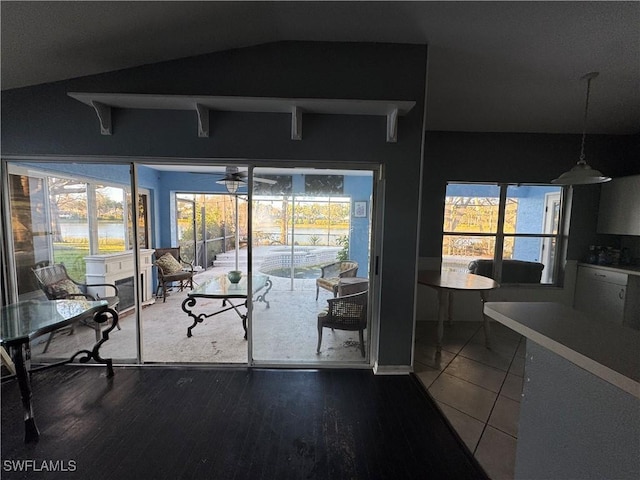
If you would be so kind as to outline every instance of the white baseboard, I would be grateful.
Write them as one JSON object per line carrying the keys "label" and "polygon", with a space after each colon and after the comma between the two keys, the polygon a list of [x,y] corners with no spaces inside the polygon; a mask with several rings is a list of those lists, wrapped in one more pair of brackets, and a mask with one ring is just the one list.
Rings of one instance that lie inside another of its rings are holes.
{"label": "white baseboard", "polygon": [[413,370],[411,366],[407,365],[379,365],[375,361],[373,370],[375,375],[405,375],[410,374]]}

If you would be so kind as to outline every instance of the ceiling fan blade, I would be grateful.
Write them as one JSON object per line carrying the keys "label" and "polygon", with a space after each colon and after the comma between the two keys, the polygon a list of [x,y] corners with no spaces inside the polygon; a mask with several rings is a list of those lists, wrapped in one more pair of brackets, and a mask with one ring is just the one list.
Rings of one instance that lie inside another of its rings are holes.
{"label": "ceiling fan blade", "polygon": [[241,183],[246,183],[245,179],[242,175],[238,174],[226,174],[218,180],[217,179],[216,183],[223,184],[226,182],[230,182],[233,181]]}
{"label": "ceiling fan blade", "polygon": [[270,179],[263,178],[257,177],[255,177],[253,178],[254,182],[263,183],[271,185],[273,185],[277,183],[277,181]]}

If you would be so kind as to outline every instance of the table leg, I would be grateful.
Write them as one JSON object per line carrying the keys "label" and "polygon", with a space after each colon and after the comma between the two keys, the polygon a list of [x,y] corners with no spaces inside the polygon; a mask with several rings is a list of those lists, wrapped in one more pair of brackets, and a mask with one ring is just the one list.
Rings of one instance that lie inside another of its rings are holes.
{"label": "table leg", "polygon": [[100,356],[100,348],[105,342],[109,340],[109,334],[118,327],[119,318],[117,313],[114,309],[106,308],[105,309],[95,313],[94,316],[94,320],[97,324],[99,329],[101,324],[107,324],[111,318],[111,326],[107,329],[101,331],[101,338],[97,341],[92,350],[81,350],[75,353],[68,361],[68,363],[73,362],[76,357],[79,357],[80,363],[86,363],[92,359],[96,362],[105,364],[107,369],[107,378],[111,378],[114,376],[113,363],[112,359],[110,358],[105,359]]}
{"label": "table leg", "polygon": [[231,299],[224,299],[225,304],[229,305],[227,307],[209,314],[203,313],[196,314],[192,309],[196,306],[198,297],[187,297],[182,304],[182,310],[190,316],[193,320],[192,325],[187,328],[187,337],[191,337],[193,328],[199,323],[202,323],[205,319],[233,309],[241,318],[245,333],[244,338],[247,339],[247,315],[242,313],[237,307],[242,306],[246,307],[246,301],[241,305],[235,305]]}
{"label": "table leg", "polygon": [[[266,296],[269,292],[272,287],[272,283],[270,279],[267,279],[267,280],[264,287],[264,291],[255,297],[254,302],[262,302],[266,303],[266,308],[270,307],[269,301],[266,300]],[[255,292],[253,293],[257,293],[259,292]]]}
{"label": "table leg", "polygon": [[[246,341],[248,337],[247,332],[247,315],[242,313],[238,308],[238,307],[242,305],[234,305],[231,301],[232,300],[228,300],[228,302],[231,308],[233,308],[240,318],[241,318],[244,331],[244,338]],[[247,306],[247,301],[246,301],[242,304],[246,310]]]}
{"label": "table leg", "polygon": [[485,339],[485,345],[487,349],[491,349],[490,338],[490,320],[488,316],[484,312],[484,305],[486,301],[485,291],[480,291],[482,308],[483,319],[483,323]]}
{"label": "table leg", "polygon": [[36,424],[33,412],[32,401],[32,394],[29,376],[25,362],[25,348],[28,348],[28,345],[23,344],[11,347],[12,358],[15,366],[17,379],[20,390],[24,413],[25,433],[25,443],[36,442],[39,440],[39,431]]}
{"label": "table leg", "polygon": [[[182,304],[182,310],[190,316],[193,320],[193,324],[187,328],[187,337],[192,337],[192,330],[197,324],[202,322],[206,317],[202,314],[199,315],[194,313],[189,307],[193,308],[196,305],[197,299],[196,297],[187,297]],[[224,299],[223,304],[224,306]]]}

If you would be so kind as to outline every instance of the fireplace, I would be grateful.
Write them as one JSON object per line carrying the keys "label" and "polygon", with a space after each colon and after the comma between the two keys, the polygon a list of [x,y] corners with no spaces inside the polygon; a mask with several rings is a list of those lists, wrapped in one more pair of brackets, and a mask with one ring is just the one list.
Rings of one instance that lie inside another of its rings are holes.
{"label": "fireplace", "polygon": [[[133,252],[128,251],[110,254],[94,255],[85,257],[86,267],[86,284],[114,284],[118,287],[120,302],[118,310],[122,311],[135,305],[135,297],[134,278],[135,274]],[[140,266],[141,304],[153,303],[152,270],[152,259],[153,249],[140,249]],[[90,293],[96,293],[102,297],[112,295],[112,289],[101,287],[90,288]]]}
{"label": "fireplace", "polygon": [[115,285],[118,289],[119,302],[118,307],[121,311],[134,306],[135,302],[134,301],[135,296],[134,293],[134,277],[133,276],[126,278],[115,281]]}

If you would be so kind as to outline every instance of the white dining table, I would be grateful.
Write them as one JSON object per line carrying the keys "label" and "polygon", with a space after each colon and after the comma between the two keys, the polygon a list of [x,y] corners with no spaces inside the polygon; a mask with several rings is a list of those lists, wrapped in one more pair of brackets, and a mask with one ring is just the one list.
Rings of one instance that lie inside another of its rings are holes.
{"label": "white dining table", "polygon": [[[436,356],[441,354],[444,329],[444,322],[445,318],[452,324],[452,292],[457,291],[479,291],[483,307],[486,300],[486,292],[500,287],[500,284],[491,278],[469,273],[444,271],[426,270],[420,270],[418,273],[418,284],[427,286],[436,290],[438,297],[438,320]],[[485,337],[485,344],[487,348],[491,348],[490,343],[490,331],[489,318],[483,313],[483,322]]]}

